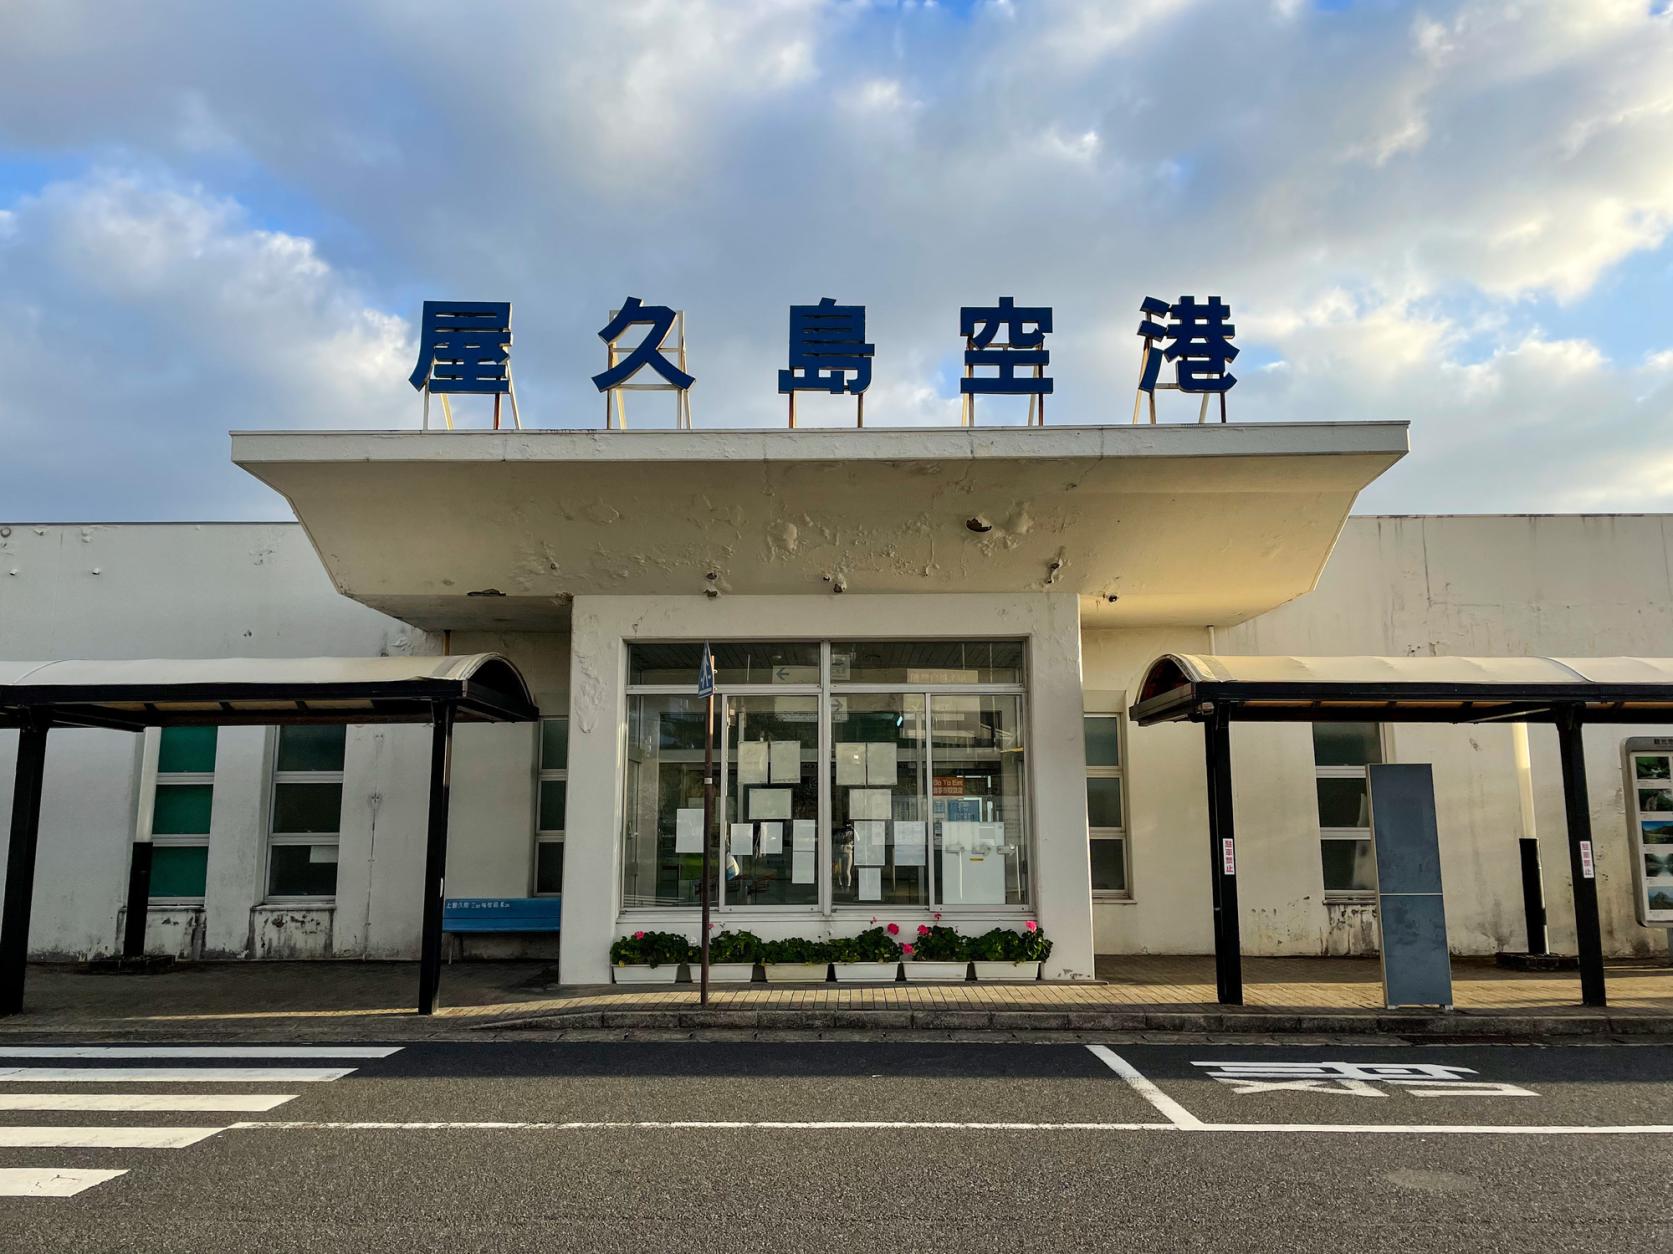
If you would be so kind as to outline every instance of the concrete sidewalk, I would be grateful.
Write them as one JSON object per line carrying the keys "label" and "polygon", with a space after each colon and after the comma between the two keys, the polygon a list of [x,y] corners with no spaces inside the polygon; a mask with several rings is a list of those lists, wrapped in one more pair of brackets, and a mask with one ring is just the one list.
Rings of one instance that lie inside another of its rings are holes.
{"label": "concrete sidewalk", "polygon": [[429,1019],[412,1013],[418,969],[414,963],[207,963],[152,975],[89,974],[71,965],[32,965],[24,1014],[0,1021],[0,1038],[377,1040],[470,1039],[503,1032],[742,1031],[844,1032],[848,1031],[1292,1033],[1410,1037],[1618,1038],[1673,1037],[1673,968],[1623,962],[1608,968],[1610,1007],[1600,1012],[1578,1006],[1578,977],[1571,972],[1534,975],[1461,959],[1454,964],[1455,1011],[1384,1010],[1376,959],[1245,959],[1246,1006],[1232,1009],[1215,1005],[1212,957],[1118,956],[1099,959],[1100,981],[1087,983],[714,986],[708,1009],[698,1008],[696,987],[558,987],[544,963],[458,963],[444,969],[441,1008]]}

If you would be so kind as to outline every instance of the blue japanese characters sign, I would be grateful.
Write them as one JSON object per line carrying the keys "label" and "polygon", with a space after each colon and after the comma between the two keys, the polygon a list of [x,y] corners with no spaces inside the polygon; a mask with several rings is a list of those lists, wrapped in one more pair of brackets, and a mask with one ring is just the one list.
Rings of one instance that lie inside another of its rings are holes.
{"label": "blue japanese characters sign", "polygon": [[506,394],[510,389],[511,304],[504,302],[425,301],[422,309],[420,350],[417,364],[409,380],[413,388],[441,394]]}

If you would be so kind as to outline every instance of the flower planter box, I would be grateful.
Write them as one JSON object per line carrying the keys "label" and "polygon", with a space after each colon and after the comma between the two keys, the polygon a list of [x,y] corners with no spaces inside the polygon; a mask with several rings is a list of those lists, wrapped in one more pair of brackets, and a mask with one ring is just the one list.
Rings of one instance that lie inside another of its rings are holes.
{"label": "flower planter box", "polygon": [[973,964],[977,980],[1034,981],[1040,977],[1041,962],[975,961]]}
{"label": "flower planter box", "polygon": [[[741,983],[746,984],[752,982],[755,963],[751,962],[721,963],[711,962],[709,970],[709,983]],[[690,980],[698,984],[701,980],[701,963],[690,963],[689,968]]]}
{"label": "flower planter box", "polygon": [[681,963],[673,962],[654,966],[643,964],[617,965],[611,968],[615,984],[672,984],[676,982],[681,967]]}
{"label": "flower planter box", "polygon": [[966,980],[969,970],[969,963],[965,961],[909,960],[902,965],[908,982],[962,982]]}
{"label": "flower planter box", "polygon": [[832,968],[838,982],[895,982],[900,963],[891,961],[889,962],[834,962]]}
{"label": "flower planter box", "polygon": [[828,963],[763,963],[763,969],[768,983],[807,982],[823,983],[827,980]]}

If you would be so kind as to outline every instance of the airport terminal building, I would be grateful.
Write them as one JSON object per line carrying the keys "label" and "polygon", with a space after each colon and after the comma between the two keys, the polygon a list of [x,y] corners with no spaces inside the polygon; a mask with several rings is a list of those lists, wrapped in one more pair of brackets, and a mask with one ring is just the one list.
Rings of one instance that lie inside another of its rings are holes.
{"label": "airport terminal building", "polygon": [[[972,429],[296,432],[235,434],[233,459],[288,500],[296,523],[0,525],[0,660],[503,655],[526,678],[540,721],[459,727],[453,745],[448,897],[561,897],[558,935],[467,938],[466,954],[556,956],[565,983],[606,982],[612,939],[645,928],[697,933],[702,839],[711,843],[716,920],[769,938],[849,935],[882,919],[910,927],[937,916],[966,932],[1038,921],[1055,941],[1047,978],[1091,978],[1095,955],[1209,952],[1212,942],[1202,730],[1185,723],[1140,727],[1127,717],[1147,666],[1160,655],[1400,657],[1664,657],[1673,652],[1673,516],[1349,516],[1360,492],[1407,451],[1402,423],[1213,424]],[[151,843],[148,949],[203,958],[415,958],[419,945],[430,739],[425,727],[366,725],[55,730],[46,764],[29,952],[44,959],[118,952],[132,845]],[[1379,945],[1364,774],[1375,762],[1432,763],[1448,937],[1455,954],[1525,948],[1519,838],[1539,838],[1554,948],[1575,944],[1557,740],[1550,726],[1298,721],[1232,727],[1242,950],[1255,955],[1371,954]],[[1626,738],[1673,735],[1668,726],[1590,727],[1585,742],[1603,948],[1612,955],[1665,953],[1664,932],[1639,923],[1642,874],[1630,836],[1662,803],[1622,774]],[[716,818],[706,834],[690,826],[703,794],[704,707],[695,683],[704,642],[713,648],[718,712]],[[0,819],[9,812],[14,731],[0,733]]]}

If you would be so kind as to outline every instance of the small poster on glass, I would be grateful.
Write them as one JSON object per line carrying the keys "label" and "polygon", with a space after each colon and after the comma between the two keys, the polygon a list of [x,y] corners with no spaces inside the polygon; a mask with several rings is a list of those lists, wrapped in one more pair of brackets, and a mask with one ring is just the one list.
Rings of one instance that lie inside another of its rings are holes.
{"label": "small poster on glass", "polygon": [[746,741],[738,744],[737,780],[740,785],[764,784],[769,782],[769,747],[767,741]]}
{"label": "small poster on glass", "polygon": [[798,740],[771,741],[770,758],[770,782],[777,784],[792,784],[799,783],[801,778],[801,745]]}
{"label": "small poster on glass", "polygon": [[762,856],[773,856],[782,854],[783,834],[783,824],[780,820],[759,823],[759,851]]}
{"label": "small poster on glass", "polygon": [[702,853],[702,840],[703,810],[699,808],[680,808],[676,812],[675,852],[680,853]]}
{"label": "small poster on glass", "polygon": [[752,788],[749,794],[749,819],[789,820],[791,816],[791,789]]}
{"label": "small poster on glass", "polygon": [[857,900],[862,901],[881,901],[881,869],[877,867],[861,867],[859,871]]}
{"label": "small poster on glass", "polygon": [[752,857],[754,852],[754,823],[731,823],[730,834],[730,852],[733,857]]}

